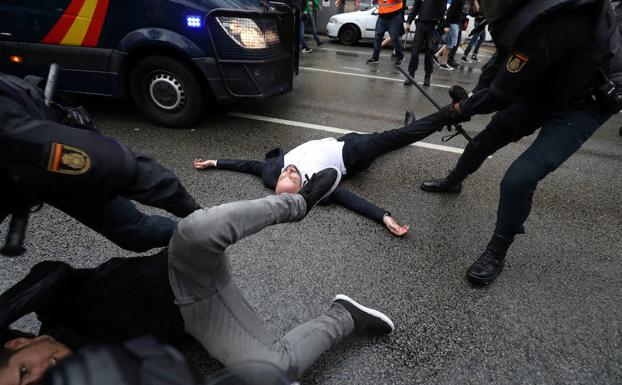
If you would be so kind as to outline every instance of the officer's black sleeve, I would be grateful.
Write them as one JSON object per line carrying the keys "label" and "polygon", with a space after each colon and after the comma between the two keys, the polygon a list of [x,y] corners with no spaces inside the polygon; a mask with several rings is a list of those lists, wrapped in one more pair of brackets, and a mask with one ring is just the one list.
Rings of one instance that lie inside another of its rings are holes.
{"label": "officer's black sleeve", "polygon": [[[35,118],[20,104],[6,96],[0,95],[0,150],[8,162],[18,165],[22,168],[28,168],[30,177],[29,182],[37,184],[34,188],[43,190],[58,189],[74,190],[78,188],[92,187],[113,191],[128,186],[136,177],[135,157],[126,146],[109,137],[90,131],[64,125],[55,121]],[[79,158],[77,163],[68,162],[63,158],[68,152]]]}
{"label": "officer's black sleeve", "polygon": [[506,57],[497,51],[489,60],[482,68],[482,73],[479,78],[478,83],[475,88],[471,92],[475,95],[480,90],[489,88],[500,69],[502,65],[502,61]]}
{"label": "officer's black sleeve", "polygon": [[514,102],[521,101],[527,97],[536,93],[546,74],[556,66],[564,66],[563,59],[571,57],[570,53],[583,46],[589,38],[590,18],[583,17],[580,11],[569,12],[560,12],[548,17],[544,17],[528,30],[520,39],[513,50],[508,54],[497,64],[498,68],[494,79],[487,88],[480,88],[469,98],[460,104],[462,115],[468,117],[478,114],[490,113],[505,108]]}
{"label": "officer's black sleeve", "polygon": [[385,214],[390,213],[386,210],[375,205],[363,198],[339,186],[331,195],[331,201],[344,207],[367,217],[379,223],[383,223],[383,218]]}
{"label": "officer's black sleeve", "polygon": [[245,173],[256,175],[261,177],[265,166],[265,162],[254,160],[240,160],[222,159],[218,159],[216,168],[220,169],[229,170]]}

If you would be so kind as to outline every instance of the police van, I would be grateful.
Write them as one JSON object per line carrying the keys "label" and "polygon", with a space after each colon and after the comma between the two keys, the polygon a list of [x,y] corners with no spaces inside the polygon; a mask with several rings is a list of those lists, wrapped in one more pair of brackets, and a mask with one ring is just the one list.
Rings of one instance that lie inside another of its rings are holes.
{"label": "police van", "polygon": [[294,77],[298,70],[298,50],[297,35],[300,12],[293,0],[272,1],[268,0],[1,0],[0,5],[0,71],[20,76],[30,74],[45,77],[51,63],[57,63],[61,69],[58,79],[58,90],[70,92],[131,98],[141,113],[156,124],[173,127],[185,126],[199,120],[207,103],[229,104],[239,99],[263,99],[291,91]]}

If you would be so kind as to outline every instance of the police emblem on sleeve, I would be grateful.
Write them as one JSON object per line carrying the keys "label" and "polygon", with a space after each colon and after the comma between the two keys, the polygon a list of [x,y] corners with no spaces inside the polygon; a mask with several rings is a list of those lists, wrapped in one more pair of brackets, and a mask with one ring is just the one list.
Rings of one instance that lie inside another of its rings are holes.
{"label": "police emblem on sleeve", "polygon": [[529,57],[521,53],[517,52],[513,52],[512,56],[508,60],[506,67],[507,71],[511,73],[516,73],[522,70],[522,69],[529,59]]}
{"label": "police emblem on sleeve", "polygon": [[83,150],[77,147],[57,143],[53,142],[48,165],[48,171],[66,174],[75,175],[83,174],[89,170],[91,166],[91,160],[88,154]]}

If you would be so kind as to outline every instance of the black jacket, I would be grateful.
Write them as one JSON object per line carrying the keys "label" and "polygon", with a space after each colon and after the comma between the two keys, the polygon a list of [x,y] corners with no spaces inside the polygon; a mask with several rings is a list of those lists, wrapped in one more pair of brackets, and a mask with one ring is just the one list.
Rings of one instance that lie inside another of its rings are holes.
{"label": "black jacket", "polygon": [[421,22],[430,23],[436,23],[443,19],[446,9],[447,0],[415,0],[413,4],[413,9],[409,15],[407,22],[410,23],[417,18],[417,21]]}
{"label": "black jacket", "polygon": [[453,24],[458,24],[461,22],[465,4],[465,0],[453,0],[450,6],[447,11],[446,18],[446,25]]}
{"label": "black jacket", "polygon": [[146,257],[114,258],[94,269],[75,269],[65,263],[54,261],[46,261],[35,265],[27,276],[0,296],[0,328],[5,329],[13,322],[33,311],[41,322],[40,334],[48,334],[75,350],[91,343],[118,342],[149,334],[161,341],[171,343],[185,337],[184,324],[168,281],[167,250],[163,249],[160,253]]}
{"label": "black jacket", "polygon": [[[284,152],[279,148],[270,151],[266,154],[265,161],[249,160],[241,160],[219,159],[217,162],[217,168],[236,171],[255,175],[261,177],[264,185],[274,191],[279,176],[284,165]],[[373,204],[361,197],[339,186],[330,196],[328,201],[324,201],[320,203],[328,203],[332,202],[354,211],[371,219],[383,224],[383,217],[388,211]]]}
{"label": "black jacket", "polygon": [[497,52],[485,67],[472,97],[461,103],[462,113],[466,116],[488,113],[501,110],[516,102],[524,103],[534,112],[549,115],[562,113],[578,103],[582,103],[590,98],[590,94],[598,82],[598,70],[608,56],[611,37],[605,36],[607,31],[601,32],[606,13],[601,0],[593,1],[532,1],[533,7],[545,7],[547,3],[556,3],[554,9],[539,13],[530,14],[527,7],[512,15],[513,19],[492,28],[491,32],[497,48]]}

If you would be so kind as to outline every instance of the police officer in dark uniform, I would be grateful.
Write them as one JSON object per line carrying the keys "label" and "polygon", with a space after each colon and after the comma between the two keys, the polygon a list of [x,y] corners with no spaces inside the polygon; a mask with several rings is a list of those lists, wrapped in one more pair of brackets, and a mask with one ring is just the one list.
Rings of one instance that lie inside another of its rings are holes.
{"label": "police officer in dark uniform", "polygon": [[[467,271],[467,278],[475,284],[489,284],[502,272],[506,254],[516,234],[524,233],[523,225],[531,210],[532,198],[538,183],[570,157],[620,107],[622,93],[616,85],[622,85],[620,39],[608,0],[483,0],[484,12],[498,51],[484,68],[478,84],[471,96],[442,108],[438,115],[441,125],[469,120],[470,116],[498,111],[484,130],[466,148],[454,169],[445,178],[423,182],[421,188],[426,191],[460,193],[464,179],[479,168],[486,158],[501,148],[526,136],[541,128],[533,144],[510,166],[501,182],[500,198],[495,231],[485,250]],[[597,92],[598,102],[591,95],[603,87],[608,89],[614,100]]]}
{"label": "police officer in dark uniform", "polygon": [[135,155],[124,145],[110,137],[101,134],[81,109],[66,109],[58,105],[46,103],[40,89],[26,81],[0,72],[0,172],[2,184],[0,195],[0,222],[9,214],[26,210],[39,203],[47,203],[63,211],[104,236],[122,248],[138,252],[167,245],[175,227],[175,222],[169,218],[157,215],[146,215],[139,211],[129,199],[163,209],[179,217],[185,217],[200,207],[173,173],[148,157]]}
{"label": "police officer in dark uniform", "polygon": [[[415,0],[412,10],[408,17],[407,22],[410,25],[416,17],[416,27],[414,39],[412,45],[411,58],[409,62],[408,71],[413,79],[419,64],[419,55],[422,50],[425,54],[424,59],[424,70],[425,72],[423,85],[430,86],[431,76],[433,69],[433,62],[432,39],[438,23],[443,19],[446,9],[447,0]],[[411,85],[411,81],[407,79],[404,84]]]}

